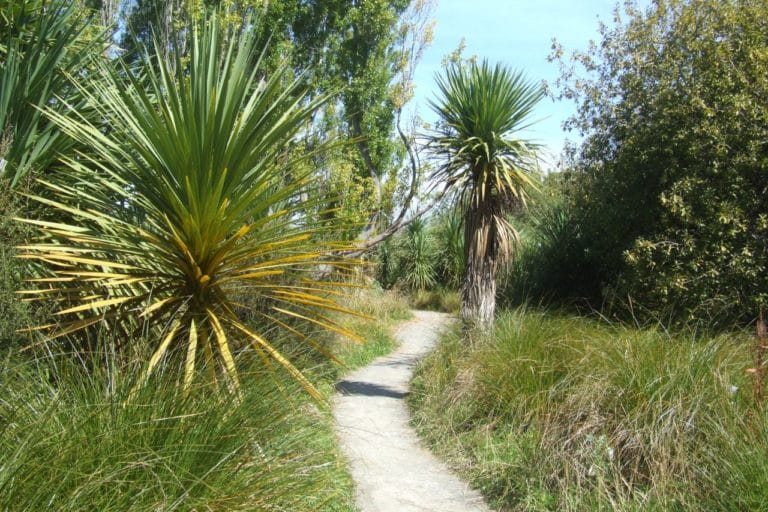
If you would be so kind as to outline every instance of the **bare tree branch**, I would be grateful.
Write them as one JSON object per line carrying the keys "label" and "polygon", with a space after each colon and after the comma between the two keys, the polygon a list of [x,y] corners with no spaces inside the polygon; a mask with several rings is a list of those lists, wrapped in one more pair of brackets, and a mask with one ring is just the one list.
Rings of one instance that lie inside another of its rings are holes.
{"label": "bare tree branch", "polygon": [[412,141],[402,128],[403,107],[412,96],[415,67],[420,60],[426,47],[431,43],[433,21],[431,17],[435,7],[435,0],[413,0],[408,14],[404,17],[401,44],[407,58],[400,69],[399,90],[400,97],[396,103],[396,131],[406,151],[410,173],[410,183],[406,197],[392,223],[382,232],[370,238],[369,233],[375,229],[375,224],[370,225],[360,245],[350,255],[361,255],[393,235],[414,220],[421,217],[434,207],[445,194],[441,193],[433,202],[426,205],[409,215],[413,203],[419,191],[421,163]]}

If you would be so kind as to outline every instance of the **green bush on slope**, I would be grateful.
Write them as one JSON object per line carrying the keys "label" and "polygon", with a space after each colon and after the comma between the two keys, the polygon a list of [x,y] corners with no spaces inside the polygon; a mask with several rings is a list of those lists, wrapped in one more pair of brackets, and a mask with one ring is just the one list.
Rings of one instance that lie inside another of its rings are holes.
{"label": "green bush on slope", "polygon": [[693,321],[727,328],[736,321],[749,322],[766,303],[768,256],[765,242],[768,230],[766,154],[764,145],[768,132],[765,96],[768,85],[768,27],[762,22],[768,14],[768,4],[761,0],[672,0],[651,3],[645,8],[630,0],[616,10],[612,23],[601,25],[597,43],[584,52],[567,53],[555,44],[551,58],[561,65],[560,96],[576,102],[577,113],[566,125],[584,137],[581,145],[568,153],[567,170],[553,178],[564,183],[565,199],[548,213],[563,213],[562,219],[550,218],[552,232],[540,231],[556,243],[523,253],[522,262],[532,260],[505,294],[514,298],[523,289],[531,301],[554,298],[562,302],[586,298],[594,309],[613,301],[639,303],[649,318],[664,316],[686,323]]}

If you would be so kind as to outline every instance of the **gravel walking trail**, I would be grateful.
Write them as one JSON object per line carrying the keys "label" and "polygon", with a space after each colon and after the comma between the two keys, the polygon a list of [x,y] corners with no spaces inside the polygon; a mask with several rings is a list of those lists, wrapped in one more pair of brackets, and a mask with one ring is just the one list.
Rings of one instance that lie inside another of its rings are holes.
{"label": "gravel walking trail", "polygon": [[402,324],[395,333],[400,347],[390,355],[379,358],[369,365],[350,374],[337,385],[338,392],[334,398],[334,414],[337,432],[344,452],[350,461],[352,475],[356,484],[356,500],[361,512],[489,512],[481,496],[454,475],[423,446],[409,423],[409,414],[404,399],[409,390],[409,383],[417,361],[433,348],[440,332],[451,321],[449,315],[430,312],[415,312],[415,318]]}

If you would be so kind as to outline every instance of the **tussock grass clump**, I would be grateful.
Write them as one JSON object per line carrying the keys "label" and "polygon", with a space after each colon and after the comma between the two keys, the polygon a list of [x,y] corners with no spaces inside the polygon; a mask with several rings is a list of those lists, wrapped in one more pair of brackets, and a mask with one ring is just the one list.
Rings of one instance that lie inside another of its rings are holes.
{"label": "tussock grass clump", "polygon": [[419,430],[449,460],[467,472],[473,482],[505,510],[764,510],[768,503],[768,417],[755,406],[744,369],[750,367],[750,338],[736,334],[715,336],[671,335],[661,329],[636,329],[521,309],[501,315],[492,338],[468,347],[455,332],[418,369],[412,401]]}
{"label": "tussock grass clump", "polygon": [[109,364],[92,364],[87,372],[70,357],[48,358],[29,362],[8,362],[0,373],[0,504],[1,510],[97,510],[101,511],[148,510],[351,510],[351,482],[336,453],[328,413],[320,410],[285,374],[244,373],[241,402],[227,394],[212,393],[210,387],[193,387],[185,400],[176,389],[177,380],[161,373],[131,397],[131,391],[141,374],[137,369],[119,369]]}
{"label": "tussock grass clump", "polygon": [[[388,290],[363,285],[348,292],[341,304],[346,308],[356,312],[363,316],[385,323],[396,322],[409,319],[412,317],[406,298],[395,290]],[[351,322],[358,320],[366,321],[366,319],[361,319],[345,315],[345,320]]]}
{"label": "tussock grass clump", "polygon": [[[105,511],[144,510],[309,511],[345,512],[354,510],[352,482],[337,448],[328,408],[310,397],[290,375],[255,365],[243,369],[240,394],[216,393],[210,384],[197,383],[185,393],[179,393],[178,368],[166,364],[145,383],[140,362],[126,363],[126,354],[84,353],[46,354],[34,359],[5,350],[0,368],[0,510],[92,510]],[[365,335],[365,345],[321,331],[318,339],[347,367],[360,366],[395,347],[386,327],[410,314],[402,296],[362,288],[347,299],[350,306],[367,304],[371,318],[356,318],[354,328]],[[342,369],[287,338],[278,342],[326,396],[333,392],[333,384]],[[131,348],[134,344],[107,343],[108,333],[101,333],[98,346]]]}
{"label": "tussock grass clump", "polygon": [[459,291],[442,288],[432,290],[427,290],[415,291],[411,297],[411,304],[413,308],[434,311],[440,311],[450,313],[458,313],[461,306],[461,297]]}

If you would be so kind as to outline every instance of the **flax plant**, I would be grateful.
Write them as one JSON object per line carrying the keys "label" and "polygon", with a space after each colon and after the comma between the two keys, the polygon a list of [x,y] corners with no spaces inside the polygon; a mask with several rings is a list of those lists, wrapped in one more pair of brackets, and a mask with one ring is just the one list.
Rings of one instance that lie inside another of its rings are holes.
{"label": "flax plant", "polygon": [[430,227],[426,221],[421,218],[417,218],[408,225],[404,233],[405,237],[402,242],[404,274],[404,282],[411,290],[422,291],[435,285],[436,281],[434,256],[436,251],[435,241]]}
{"label": "flax plant", "polygon": [[72,2],[57,0],[46,2],[35,0],[5,0],[0,7],[0,179],[7,180],[11,187],[17,188],[30,173],[47,171],[57,160],[59,155],[70,151],[72,141],[62,135],[61,130],[41,113],[43,106],[60,110],[64,107],[64,101],[53,101],[56,96],[65,98],[70,103],[81,101],[68,80],[68,74],[83,73],[103,49],[105,36],[89,33],[89,21]]}
{"label": "flax plant", "polygon": [[[51,274],[34,280],[34,289],[23,292],[33,299],[56,302],[55,321],[38,327],[49,339],[107,328],[126,340],[139,339],[138,333],[149,333],[156,343],[147,349],[146,377],[161,367],[177,366],[180,384],[187,391],[203,367],[211,381],[230,389],[239,389],[238,359],[257,356],[266,366],[281,365],[315,397],[320,395],[296,366],[281,353],[274,341],[286,331],[332,358],[309,334],[320,328],[356,337],[328,314],[345,310],[333,300],[342,294],[338,281],[322,281],[329,269],[344,273],[352,263],[327,256],[343,247],[325,241],[324,226],[309,222],[306,210],[313,208],[309,156],[290,150],[290,145],[325,98],[307,99],[301,80],[284,70],[265,76],[253,33],[246,32],[228,43],[215,19],[190,29],[190,56],[175,55],[175,63],[160,57],[168,50],[155,45],[145,60],[155,62],[140,75],[125,66],[106,68],[92,90],[81,90],[108,127],[94,125],[74,110],[65,115],[49,109],[47,116],[90,151],[66,160],[67,176],[39,181],[45,191],[31,197],[50,211],[49,218],[24,220],[40,229],[38,239],[22,248],[22,256],[46,264]],[[245,313],[257,320],[249,325],[243,320]]]}

